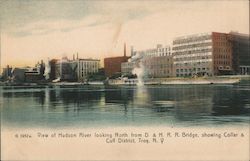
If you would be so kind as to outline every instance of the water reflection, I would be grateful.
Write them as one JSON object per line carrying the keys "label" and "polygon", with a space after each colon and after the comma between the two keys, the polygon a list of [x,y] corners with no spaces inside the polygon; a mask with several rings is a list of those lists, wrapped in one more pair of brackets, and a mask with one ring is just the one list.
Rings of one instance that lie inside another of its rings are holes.
{"label": "water reflection", "polygon": [[46,86],[42,87],[29,89],[18,87],[0,87],[0,98],[2,106],[1,111],[3,115],[2,121],[12,125],[43,126],[78,126],[107,125],[152,125],[166,124],[186,126],[201,124],[202,125],[213,125],[219,123],[225,124],[238,122],[244,124],[248,124],[250,111],[250,99],[249,101],[250,86],[244,84],[244,91],[241,85],[235,86],[223,86],[209,85],[197,86],[193,85],[159,86],[144,86],[140,87],[132,86],[128,86],[106,87],[102,86],[94,87],[91,86],[78,88],[70,87],[50,87]]}
{"label": "water reflection", "polygon": [[133,106],[137,106],[138,108],[141,107],[139,108],[148,107],[152,107],[150,106],[151,104],[151,100],[149,94],[150,94],[147,89],[146,86],[142,85],[138,85],[140,86],[136,86],[135,89],[135,94],[133,98]]}

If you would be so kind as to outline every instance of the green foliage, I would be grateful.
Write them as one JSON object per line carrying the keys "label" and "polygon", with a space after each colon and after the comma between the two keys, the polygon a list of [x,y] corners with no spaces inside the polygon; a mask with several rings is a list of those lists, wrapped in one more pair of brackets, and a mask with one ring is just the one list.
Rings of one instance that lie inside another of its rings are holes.
{"label": "green foliage", "polygon": [[104,70],[101,69],[96,73],[89,74],[88,79],[90,81],[103,81],[106,79],[105,75]]}

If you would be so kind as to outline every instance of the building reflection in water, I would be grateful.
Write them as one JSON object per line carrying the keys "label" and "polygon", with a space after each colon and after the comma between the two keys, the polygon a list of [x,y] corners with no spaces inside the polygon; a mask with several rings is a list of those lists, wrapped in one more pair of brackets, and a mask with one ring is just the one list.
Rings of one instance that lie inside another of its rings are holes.
{"label": "building reflection in water", "polygon": [[213,110],[212,114],[216,116],[229,115],[249,115],[250,112],[250,108],[249,108],[246,106],[250,104],[249,93],[250,95],[249,88],[248,90],[242,89],[237,88],[237,87],[232,86],[227,88],[219,87],[218,88],[218,89],[214,91],[213,100]]}
{"label": "building reflection in water", "polygon": [[10,122],[23,123],[28,123],[32,122],[48,124],[52,123],[56,125],[61,123],[62,125],[67,123],[74,124],[78,122],[89,123],[93,122],[102,123],[107,122],[107,124],[118,123],[124,124],[129,123],[134,124],[167,123],[172,122],[185,124],[190,123],[194,125],[200,123],[208,122],[214,124],[221,122],[230,122],[244,121],[246,116],[249,116],[250,110],[249,87],[234,86],[202,85],[164,85],[160,86],[150,86],[138,87],[134,86],[98,87],[86,86],[77,88],[69,87],[51,87],[47,86],[27,89],[26,87],[0,87],[1,110],[4,114],[2,118]]}

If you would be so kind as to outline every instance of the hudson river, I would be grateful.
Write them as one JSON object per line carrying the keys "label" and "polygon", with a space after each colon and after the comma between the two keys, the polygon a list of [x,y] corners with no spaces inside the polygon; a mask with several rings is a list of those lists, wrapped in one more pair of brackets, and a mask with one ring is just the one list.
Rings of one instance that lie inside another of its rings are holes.
{"label": "hudson river", "polygon": [[19,127],[24,128],[28,127],[65,128],[103,127],[124,126],[155,126],[178,127],[188,127],[196,126],[200,127],[227,126],[249,126],[250,104],[250,81],[234,85],[166,85],[144,86],[140,87],[134,86],[117,86],[113,87],[95,86],[83,86],[79,87],[69,86],[65,87],[55,86],[36,86],[32,87],[16,86],[5,86],[0,87],[1,125],[7,127]]}

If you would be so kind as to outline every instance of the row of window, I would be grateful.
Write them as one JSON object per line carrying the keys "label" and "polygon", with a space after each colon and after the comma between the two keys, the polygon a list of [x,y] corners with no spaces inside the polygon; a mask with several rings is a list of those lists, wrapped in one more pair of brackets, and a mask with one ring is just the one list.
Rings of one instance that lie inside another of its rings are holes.
{"label": "row of window", "polygon": [[178,67],[183,67],[190,66],[194,66],[199,65],[197,66],[202,65],[206,65],[210,63],[211,62],[198,62],[194,63],[188,62],[190,63],[176,63],[175,66]]}
{"label": "row of window", "polygon": [[197,42],[211,39],[211,35],[203,35],[205,36],[201,36],[197,37],[198,36],[194,37],[196,36],[192,37],[183,39],[174,40],[173,42],[174,46],[176,44],[180,44],[193,42]]}
{"label": "row of window", "polygon": [[228,42],[214,42],[214,45],[219,46],[229,46],[232,45]]}
{"label": "row of window", "polygon": [[158,64],[160,65],[157,64],[155,65],[146,66],[149,67],[151,69],[164,68],[170,68],[173,66],[170,64]]}
{"label": "row of window", "polygon": [[230,65],[230,62],[228,61],[218,60],[213,62],[217,65]]}
{"label": "row of window", "polygon": [[202,53],[212,52],[212,48],[207,48],[199,49],[200,48],[192,50],[187,51],[187,50],[175,52],[174,51],[173,55],[185,55],[189,54]]}
{"label": "row of window", "polygon": [[209,42],[205,43],[199,43],[191,45],[186,45],[175,47],[173,47],[173,50],[179,50],[193,48],[201,47],[212,46],[212,42]]}
{"label": "row of window", "polygon": [[167,74],[171,74],[169,70],[162,70],[164,71],[151,72],[149,72],[149,75],[154,75]]}
{"label": "row of window", "polygon": [[86,72],[87,71],[83,72],[82,70],[81,77],[83,77],[87,75],[87,74],[96,73],[97,71],[98,70],[94,71],[90,71]]}
{"label": "row of window", "polygon": [[202,71],[208,71],[211,69],[209,68],[192,68],[194,69],[188,68],[190,69],[176,69],[176,73],[182,73],[185,72],[185,73],[189,72],[187,73],[191,72],[195,72],[199,71],[197,72]]}
{"label": "row of window", "polygon": [[176,58],[175,61],[184,61],[197,60],[205,59],[209,59],[212,57],[208,56],[197,56],[195,57],[188,57],[180,58]]}
{"label": "row of window", "polygon": [[227,40],[227,37],[223,35],[219,36],[218,34],[218,36],[214,36],[213,39],[218,40]]}
{"label": "row of window", "polygon": [[219,59],[230,59],[232,57],[230,55],[226,55],[218,54],[219,55],[214,55],[214,58]]}
{"label": "row of window", "polygon": [[222,49],[224,48],[214,48],[213,51],[215,52],[219,52],[230,53],[231,51],[231,49],[227,48]]}

